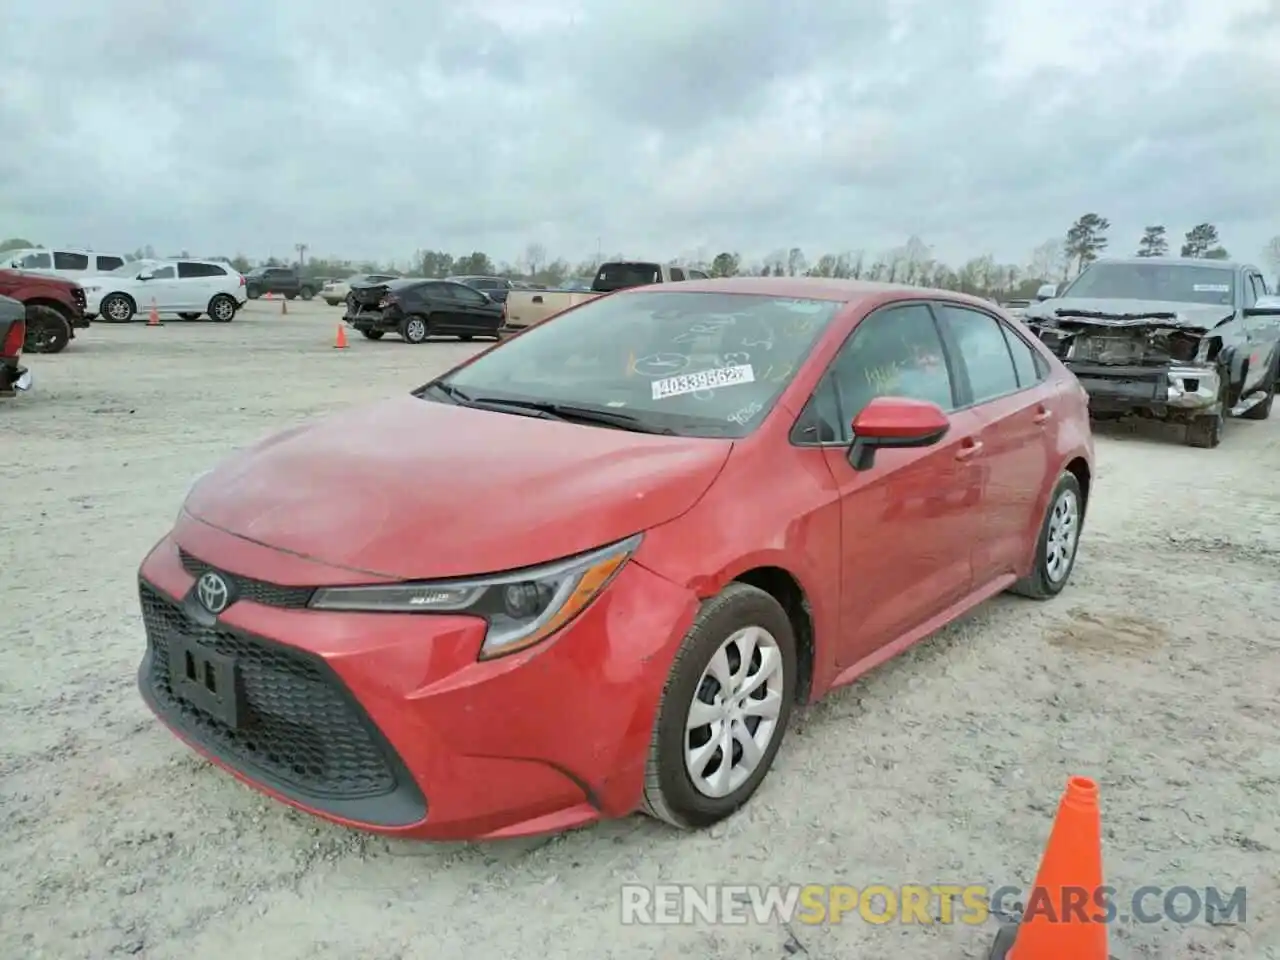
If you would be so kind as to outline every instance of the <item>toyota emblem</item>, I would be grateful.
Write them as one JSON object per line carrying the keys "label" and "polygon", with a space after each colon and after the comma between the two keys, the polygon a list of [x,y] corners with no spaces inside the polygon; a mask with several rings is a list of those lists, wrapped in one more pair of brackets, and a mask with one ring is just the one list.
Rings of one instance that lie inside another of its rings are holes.
{"label": "toyota emblem", "polygon": [[197,596],[202,605],[211,613],[217,615],[227,608],[230,600],[230,589],[228,584],[222,576],[213,571],[207,571],[199,579],[197,583]]}

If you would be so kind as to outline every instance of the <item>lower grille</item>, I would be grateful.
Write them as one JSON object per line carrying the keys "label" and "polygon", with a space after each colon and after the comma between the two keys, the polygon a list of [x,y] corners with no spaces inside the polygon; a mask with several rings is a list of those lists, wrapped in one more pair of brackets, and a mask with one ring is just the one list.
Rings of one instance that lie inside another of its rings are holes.
{"label": "lower grille", "polygon": [[87,303],[85,291],[79,287],[75,287],[72,292],[74,300],[80,313],[83,314],[86,308]]}
{"label": "lower grille", "polygon": [[[140,596],[149,652],[139,679],[156,712],[175,729],[229,765],[316,808],[368,822],[400,825],[416,822],[425,816],[425,802],[401,761],[339,679],[322,660],[297,649],[220,626],[204,627],[188,617],[177,603],[141,581]],[[174,692],[169,659],[177,643],[234,660],[242,710],[234,728]],[[350,809],[355,801],[363,802],[363,813]]]}

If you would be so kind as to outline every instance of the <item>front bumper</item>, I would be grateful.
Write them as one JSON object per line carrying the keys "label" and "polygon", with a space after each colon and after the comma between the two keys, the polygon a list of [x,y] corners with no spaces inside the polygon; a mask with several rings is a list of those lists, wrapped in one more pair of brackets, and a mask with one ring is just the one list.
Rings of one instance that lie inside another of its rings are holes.
{"label": "front bumper", "polygon": [[[320,612],[304,607],[313,587],[350,581],[350,574],[249,543],[184,517],[147,557],[139,573],[148,649],[139,670],[139,686],[148,705],[182,740],[248,784],[300,809],[344,825],[392,834],[446,840],[508,837],[557,831],[638,809],[654,713],[675,652],[697,609],[693,595],[631,561],[597,601],[551,640],[503,659],[477,661],[484,623],[470,617]],[[170,651],[229,656],[237,674],[238,725],[232,727],[175,694]],[[191,595],[198,575],[210,566],[234,573],[242,595],[213,624],[199,624],[200,609]]]}
{"label": "front bumper", "polygon": [[1201,414],[1215,413],[1220,406],[1221,376],[1215,368],[1186,365],[1172,365],[1163,367],[1103,365],[1069,362],[1065,364],[1077,378],[1089,396],[1090,409],[1099,412],[1121,412],[1142,410],[1162,416],[1172,413]]}

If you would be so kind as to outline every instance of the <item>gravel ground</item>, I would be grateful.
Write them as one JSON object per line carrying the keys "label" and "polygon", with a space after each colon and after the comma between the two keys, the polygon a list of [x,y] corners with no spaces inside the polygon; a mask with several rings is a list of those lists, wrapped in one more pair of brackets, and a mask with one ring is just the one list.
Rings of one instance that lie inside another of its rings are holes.
{"label": "gravel ground", "polygon": [[168,323],[163,328],[94,326],[57,357],[29,357],[36,389],[0,406],[0,472],[6,492],[0,551],[5,623],[0,669],[5,737],[0,742],[0,958],[428,958],[840,958],[912,960],[986,957],[995,926],[877,926],[853,918],[835,926],[621,926],[620,883],[1030,883],[1066,776],[1088,774],[1102,783],[1107,881],[1126,891],[1145,884],[1248,887],[1248,920],[1234,927],[1155,925],[1112,928],[1116,957],[1280,957],[1280,704],[1280,589],[1280,421],[1233,423],[1218,451],[1188,449],[1149,429],[1110,429],[1098,438],[1099,477],[1074,582],[1047,605],[1003,597],[815,708],[799,713],[773,773],[749,808],[708,834],[679,836],[639,816],[552,839],[480,845],[408,845],[340,830],[267,801],[193,756],[151,718],[135,691],[135,671],[144,644],[134,581],[137,563],[170,524],[188,482],[235,447],[317,414],[410,389],[474,349],[468,345],[353,341],[347,352],[331,349],[339,310],[299,302],[286,317],[258,302],[229,325]]}

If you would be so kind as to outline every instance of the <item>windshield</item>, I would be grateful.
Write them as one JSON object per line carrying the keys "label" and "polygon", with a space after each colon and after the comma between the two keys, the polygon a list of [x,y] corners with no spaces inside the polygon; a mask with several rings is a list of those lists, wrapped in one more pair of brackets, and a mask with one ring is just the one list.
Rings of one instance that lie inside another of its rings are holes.
{"label": "windshield", "polygon": [[650,291],[603,297],[537,325],[439,380],[477,400],[483,397],[572,405],[631,416],[652,428],[665,428],[682,435],[711,437],[744,436],[757,426],[805,360],[815,341],[844,304],[839,302],[721,293]]}
{"label": "windshield", "polygon": [[1234,303],[1234,269],[1187,264],[1153,264],[1099,263],[1090,266],[1061,293],[1060,297],[1160,301],[1230,306]]}
{"label": "windshield", "polygon": [[135,277],[139,273],[151,266],[153,266],[159,261],[147,260],[137,260],[127,262],[111,271],[107,274],[113,276]]}
{"label": "windshield", "polygon": [[609,292],[631,287],[661,282],[661,266],[654,263],[607,263],[600,268],[593,283],[593,290],[601,292]]}

